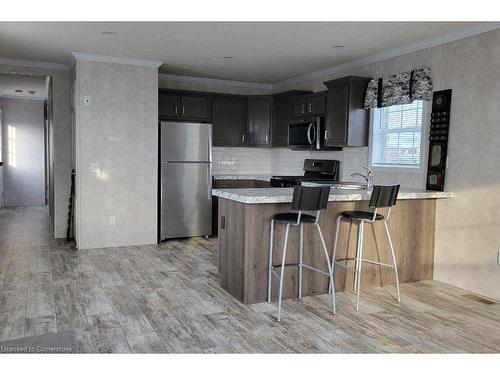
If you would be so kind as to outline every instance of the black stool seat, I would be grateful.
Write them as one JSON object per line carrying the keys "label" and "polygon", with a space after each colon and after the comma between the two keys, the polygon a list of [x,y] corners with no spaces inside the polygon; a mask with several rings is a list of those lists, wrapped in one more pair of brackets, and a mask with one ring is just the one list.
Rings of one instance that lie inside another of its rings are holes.
{"label": "black stool seat", "polygon": [[[298,218],[298,213],[278,213],[273,216],[273,220],[281,222],[290,223],[296,223]],[[316,217],[311,215],[305,214],[301,214],[300,221],[302,223],[313,223],[316,221]]]}
{"label": "black stool seat", "polygon": [[[349,219],[360,220],[372,220],[373,218],[373,212],[359,211],[345,211],[341,213],[342,217]],[[375,220],[383,220],[384,216],[380,214],[376,214]]]}

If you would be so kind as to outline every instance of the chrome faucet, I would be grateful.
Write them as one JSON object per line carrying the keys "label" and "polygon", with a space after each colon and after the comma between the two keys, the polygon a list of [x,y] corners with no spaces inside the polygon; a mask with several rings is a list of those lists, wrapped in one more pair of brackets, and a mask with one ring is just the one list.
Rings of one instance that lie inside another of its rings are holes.
{"label": "chrome faucet", "polygon": [[363,167],[367,172],[366,176],[360,173],[355,173],[351,174],[351,177],[358,176],[364,178],[367,184],[367,189],[370,190],[372,189],[373,185],[373,171],[366,167]]}

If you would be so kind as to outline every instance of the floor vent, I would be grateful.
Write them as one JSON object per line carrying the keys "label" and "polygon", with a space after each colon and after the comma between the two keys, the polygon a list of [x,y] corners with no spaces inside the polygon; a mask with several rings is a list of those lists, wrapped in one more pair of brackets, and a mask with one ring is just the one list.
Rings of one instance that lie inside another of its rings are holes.
{"label": "floor vent", "polygon": [[478,302],[489,305],[495,304],[498,302],[473,294],[465,294],[461,296],[477,302]]}

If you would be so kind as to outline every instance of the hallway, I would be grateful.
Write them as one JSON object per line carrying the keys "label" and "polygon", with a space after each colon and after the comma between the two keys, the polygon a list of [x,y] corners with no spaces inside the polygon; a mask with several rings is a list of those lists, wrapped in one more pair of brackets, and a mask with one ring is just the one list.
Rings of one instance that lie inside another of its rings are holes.
{"label": "hallway", "polygon": [[360,314],[353,310],[353,293],[338,293],[338,313],[336,317],[331,316],[328,295],[285,301],[281,325],[275,321],[276,304],[243,305],[219,287],[217,271],[217,239],[194,239],[168,242],[158,245],[77,251],[64,240],[51,240],[50,221],[46,207],[20,207],[0,210],[0,342],[26,337],[59,332],[73,332],[77,352],[242,352],[332,352],[413,352],[497,352],[500,345],[500,304],[488,305],[464,298],[465,291],[434,281],[402,284],[402,301],[399,305],[387,295],[394,289],[375,288],[363,293]]}

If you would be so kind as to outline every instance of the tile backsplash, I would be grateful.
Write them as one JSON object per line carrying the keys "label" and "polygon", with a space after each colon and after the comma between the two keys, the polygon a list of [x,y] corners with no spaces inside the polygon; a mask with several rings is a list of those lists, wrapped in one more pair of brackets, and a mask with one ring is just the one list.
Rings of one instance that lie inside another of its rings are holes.
{"label": "tile backsplash", "polygon": [[271,157],[272,149],[268,148],[231,147],[213,147],[212,151],[213,161],[213,175],[232,174],[250,175],[253,174],[272,174],[271,169]]}
{"label": "tile backsplash", "polygon": [[262,148],[228,147],[213,147],[213,175],[230,174],[240,174],[244,175],[259,174],[286,175],[301,175],[303,172],[303,163],[305,158],[330,159],[335,159],[340,161],[340,179],[346,179],[350,174],[360,170],[362,166],[367,166],[367,148],[352,148],[341,151],[294,151],[287,148]]}
{"label": "tile backsplash", "polygon": [[[350,180],[350,174],[357,172],[365,173],[362,167],[368,165],[368,147],[358,147],[346,148],[341,151],[294,151],[287,148],[260,148],[238,147],[213,147],[213,175],[254,175],[258,174],[273,175],[301,175],[303,171],[303,161],[307,158],[340,160],[340,180]],[[394,184],[398,183],[407,188],[425,188],[425,173],[414,173],[394,172],[374,171],[374,182],[380,184]]]}

